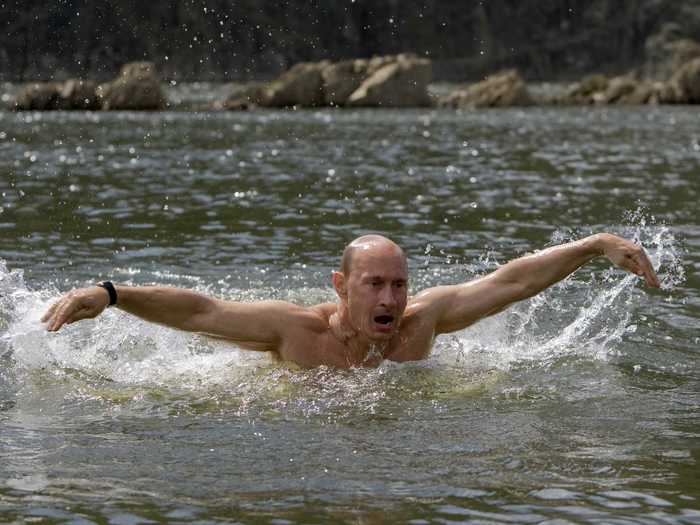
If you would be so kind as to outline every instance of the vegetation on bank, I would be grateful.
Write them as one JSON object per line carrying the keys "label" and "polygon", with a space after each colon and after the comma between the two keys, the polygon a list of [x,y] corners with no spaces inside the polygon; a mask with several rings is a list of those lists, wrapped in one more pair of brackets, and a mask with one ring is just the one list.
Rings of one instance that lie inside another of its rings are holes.
{"label": "vegetation on bank", "polygon": [[449,0],[344,0],[332,3],[319,0],[283,0],[272,2],[253,0],[172,0],[91,2],[87,0],[0,0],[0,81],[62,81],[71,78],[89,78],[101,83],[115,76],[121,65],[133,61],[152,61],[165,79],[188,80],[244,81],[275,77],[298,63],[328,59],[334,61],[410,52],[431,60],[434,80],[475,81],[490,73],[507,68],[515,68],[528,80],[576,79],[590,73],[618,74],[642,66],[645,52],[655,36],[670,26],[675,38],[700,34],[700,5],[699,1],[653,0],[563,0],[556,1],[526,0],[453,1]]}

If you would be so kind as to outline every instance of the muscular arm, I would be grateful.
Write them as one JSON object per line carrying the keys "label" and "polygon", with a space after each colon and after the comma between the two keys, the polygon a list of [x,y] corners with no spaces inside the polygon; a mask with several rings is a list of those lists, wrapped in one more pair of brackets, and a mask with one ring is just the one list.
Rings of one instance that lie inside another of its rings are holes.
{"label": "muscular arm", "polygon": [[432,313],[437,333],[444,333],[462,329],[485,317],[498,313],[513,303],[533,296],[569,275],[577,269],[597,256],[605,256],[618,266],[644,278],[648,286],[659,287],[659,281],[642,247],[616,236],[607,234],[597,234],[578,241],[554,247],[511,261],[485,277],[459,285],[438,287],[426,290],[414,298],[415,304],[421,304]]}
{"label": "muscular arm", "polygon": [[[263,301],[251,303],[243,303],[221,300],[188,290],[165,287],[140,287],[116,286],[118,301],[116,307],[149,321],[183,330],[208,334],[252,345],[261,350],[274,349],[291,320],[306,310],[301,307],[281,301]],[[47,311],[41,321],[48,322],[47,330],[57,332],[63,325],[99,315],[109,303],[108,293],[101,287],[91,287],[73,291],[62,298]]]}

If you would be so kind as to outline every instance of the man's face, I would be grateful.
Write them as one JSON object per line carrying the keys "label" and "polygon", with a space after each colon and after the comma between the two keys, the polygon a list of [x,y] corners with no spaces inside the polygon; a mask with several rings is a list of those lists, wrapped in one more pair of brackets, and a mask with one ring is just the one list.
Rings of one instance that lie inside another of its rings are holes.
{"label": "man's face", "polygon": [[379,342],[389,340],[397,330],[407,303],[407,288],[408,274],[405,258],[399,250],[392,246],[380,245],[358,250],[353,256],[350,274],[344,278],[346,295],[341,298],[346,304],[349,313],[350,321],[354,329],[371,341]]}

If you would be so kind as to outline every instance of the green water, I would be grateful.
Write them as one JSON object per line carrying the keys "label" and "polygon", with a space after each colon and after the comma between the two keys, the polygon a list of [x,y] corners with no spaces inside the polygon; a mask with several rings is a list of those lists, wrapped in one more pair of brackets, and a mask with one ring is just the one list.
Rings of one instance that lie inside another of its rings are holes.
{"label": "green water", "polygon": [[[700,193],[700,112],[690,107],[630,109],[540,109],[464,112],[423,110],[220,113],[0,113],[0,409],[0,522],[97,523],[700,523],[700,377],[698,359],[700,237],[697,204]],[[178,285],[236,300],[279,298],[303,304],[334,300],[328,279],[346,242],[363,232],[379,231],[392,237],[409,252],[413,289],[467,280],[527,251],[605,229],[642,240],[658,269],[664,289],[650,291],[599,260],[548,292],[465,331],[438,340],[429,360],[368,370],[299,370],[225,344],[147,324],[116,310],[56,334],[44,333],[38,317],[60,292],[107,278],[121,283]]]}

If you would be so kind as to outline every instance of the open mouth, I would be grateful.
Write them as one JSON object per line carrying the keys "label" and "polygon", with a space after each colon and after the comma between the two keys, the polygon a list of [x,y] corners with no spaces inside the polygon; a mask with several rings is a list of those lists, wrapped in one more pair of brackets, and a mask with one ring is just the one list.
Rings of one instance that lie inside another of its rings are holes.
{"label": "open mouth", "polygon": [[374,321],[379,324],[385,325],[389,325],[393,322],[394,318],[393,316],[389,315],[379,315],[374,318]]}

